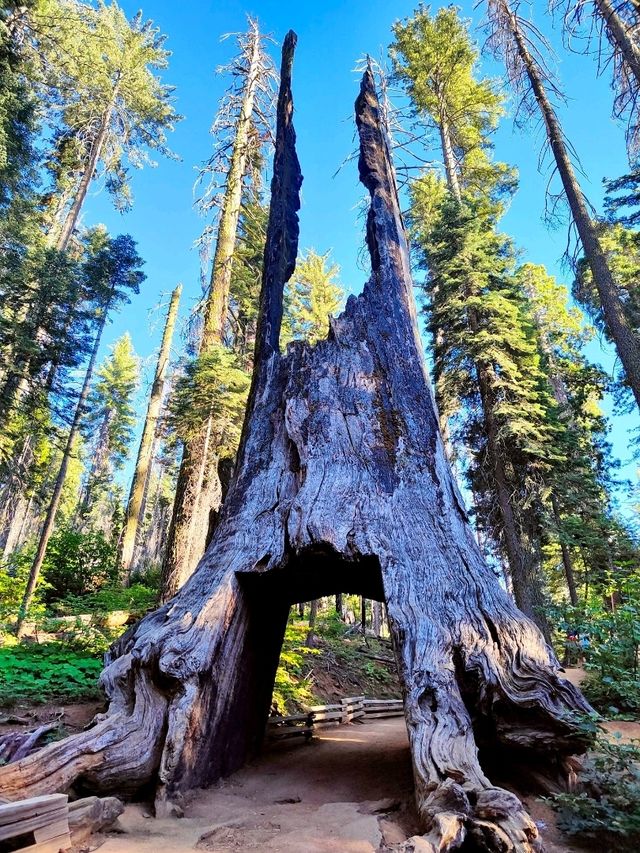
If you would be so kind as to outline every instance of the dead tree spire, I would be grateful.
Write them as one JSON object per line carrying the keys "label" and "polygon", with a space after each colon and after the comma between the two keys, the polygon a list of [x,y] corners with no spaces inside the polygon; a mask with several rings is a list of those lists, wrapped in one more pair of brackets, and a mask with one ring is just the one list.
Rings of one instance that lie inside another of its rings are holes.
{"label": "dead tree spire", "polygon": [[274,172],[271,185],[271,201],[265,249],[263,275],[255,353],[255,363],[258,367],[273,352],[278,350],[283,308],[283,298],[284,286],[294,272],[298,247],[300,198],[299,193],[302,183],[302,175],[296,151],[296,136],[293,124],[293,101],[291,87],[292,66],[297,37],[291,29],[284,39],[282,50],[281,81],[278,100]]}

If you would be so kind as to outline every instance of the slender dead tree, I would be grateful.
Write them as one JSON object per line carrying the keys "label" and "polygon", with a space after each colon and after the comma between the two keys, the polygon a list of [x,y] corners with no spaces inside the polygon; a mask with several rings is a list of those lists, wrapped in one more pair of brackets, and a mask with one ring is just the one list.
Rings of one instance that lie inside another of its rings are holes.
{"label": "slender dead tree", "polygon": [[549,4],[553,12],[560,8],[563,13],[563,24],[567,46],[575,50],[576,38],[587,36],[584,50],[589,51],[595,38],[599,73],[612,65],[612,83],[615,94],[613,105],[613,114],[615,118],[627,120],[627,147],[630,161],[635,162],[640,146],[640,46],[638,34],[640,4],[634,0],[552,0]]}
{"label": "slender dead tree", "polygon": [[480,554],[444,453],[421,346],[408,252],[389,149],[381,124],[373,74],[365,71],[355,109],[360,143],[359,175],[372,196],[366,231],[373,272],[360,297],[351,296],[323,342],[292,344],[284,355],[278,351],[284,286],[295,268],[301,176],[292,121],[291,68],[296,35],[284,39],[274,169],[252,384],[235,473],[207,554],[177,596],[129,630],[111,649],[102,679],[111,706],[92,728],[47,746],[22,761],[0,768],[0,791],[10,799],[67,788],[78,780],[86,788],[130,793],[155,783],[157,814],[179,810],[180,793],[234,771],[253,753],[262,738],[290,604],[344,591],[386,603],[404,701],[425,850],[445,852],[460,848],[465,839],[482,850],[539,851],[536,827],[515,795],[492,785],[478,759],[478,743],[494,757],[504,750],[510,767],[518,756],[562,775],[565,757],[586,747],[584,731],[572,721],[572,713],[590,710],[577,689],[558,675],[559,665],[535,625],[515,607]]}
{"label": "slender dead tree", "polygon": [[127,582],[131,574],[132,562],[135,549],[137,532],[143,516],[143,498],[153,456],[153,445],[161,409],[165,383],[170,357],[171,346],[182,288],[180,283],[172,293],[167,315],[140,443],[129,496],[120,543],[120,572]]}
{"label": "slender dead tree", "polygon": [[574,223],[598,293],[605,323],[613,341],[622,365],[626,379],[640,409],[640,344],[625,312],[585,197],[582,191],[573,165],[569,146],[552,103],[551,95],[561,95],[546,66],[539,46],[542,38],[532,23],[518,15],[519,2],[504,0],[486,0],[489,35],[487,47],[503,58],[509,78],[514,88],[522,97],[521,105],[530,115],[537,109],[542,117],[549,147],[552,153]]}
{"label": "slender dead tree", "polygon": [[[204,210],[219,209],[211,278],[204,307],[199,357],[205,357],[224,342],[233,262],[237,238],[243,188],[247,174],[260,147],[260,135],[255,129],[268,127],[265,105],[273,75],[272,65],[264,49],[265,37],[260,32],[256,21],[250,18],[248,32],[238,37],[240,56],[233,62],[234,86],[223,103],[212,129],[220,143],[206,169],[213,177],[200,203]],[[192,573],[205,550],[211,511],[219,508],[222,492],[218,471],[217,444],[212,414],[194,436],[185,442],[162,572],[162,598],[167,601]],[[225,175],[221,185],[217,180],[220,174]]]}

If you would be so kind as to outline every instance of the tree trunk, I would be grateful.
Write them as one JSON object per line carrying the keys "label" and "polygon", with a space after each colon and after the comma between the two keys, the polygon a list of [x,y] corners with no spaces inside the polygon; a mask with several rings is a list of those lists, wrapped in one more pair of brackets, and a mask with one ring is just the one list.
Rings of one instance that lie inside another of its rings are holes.
{"label": "tree trunk", "polygon": [[594,4],[603,20],[610,41],[619,51],[624,61],[640,86],[640,51],[630,34],[628,26],[621,18],[610,0],[594,0]]}
{"label": "tree trunk", "polygon": [[160,349],[137,457],[124,522],[120,545],[120,570],[122,578],[128,583],[130,579],[137,532],[142,519],[143,497],[152,461],[154,440],[161,409],[165,380],[169,364],[171,345],[182,287],[178,285],[173,291],[167,315]]}
{"label": "tree trunk", "polygon": [[407,248],[388,145],[381,130],[372,71],[366,71],[355,107],[360,141],[360,176],[372,196],[366,237],[372,259],[372,275],[360,297],[350,296],[343,314],[332,322],[328,338],[314,346],[295,341],[283,357],[278,350],[284,284],[293,272],[297,247],[300,171],[295,151],[290,76],[295,37],[291,32],[284,41],[274,172],[253,380],[236,470],[211,545],[195,573],[173,599],[128,631],[111,650],[102,680],[110,700],[109,712],[93,728],[48,746],[16,764],[0,768],[0,787],[10,799],[65,788],[77,780],[94,790],[130,792],[155,782],[158,814],[173,807],[181,792],[210,782],[240,767],[261,741],[290,603],[335,594],[340,588],[386,604],[404,700],[419,812],[426,829],[425,850],[444,851],[458,848],[465,837],[489,852],[538,850],[537,829],[516,796],[492,785],[478,761],[477,742],[494,755],[505,749],[511,767],[515,755],[562,770],[564,756],[584,749],[588,741],[570,716],[590,709],[577,689],[558,674],[558,663],[533,623],[518,611],[480,555],[443,451],[420,343]]}
{"label": "tree trunk", "polygon": [[343,594],[340,592],[335,594],[335,610],[342,620],[344,618],[343,607]]}
{"label": "tree trunk", "polygon": [[309,629],[307,634],[306,643],[306,647],[312,647],[318,610],[318,599],[314,599],[311,603],[309,618]]}
{"label": "tree trunk", "polygon": [[[560,543],[563,566],[571,603],[573,606],[577,606],[579,602],[575,577],[573,562],[569,548],[560,534]],[[555,523],[560,531],[562,523],[560,512],[556,496],[552,493],[551,498],[551,502]]]}
{"label": "tree trunk", "polygon": [[46,554],[47,546],[55,525],[55,521],[61,498],[74,442],[78,433],[85,405],[89,394],[90,384],[108,312],[108,302],[104,307],[101,319],[97,329],[95,341],[85,375],[83,384],[63,453],[60,468],[58,472],[34,559],[31,568],[25,591],[18,615],[15,628],[16,636],[20,637],[30,607]]}
{"label": "tree trunk", "polygon": [[[162,600],[166,601],[171,598],[193,572],[205,551],[211,511],[219,509],[222,491],[217,471],[218,461],[216,438],[212,433],[212,420],[211,415],[195,436],[185,443],[176,490],[176,496],[162,573]],[[233,259],[236,243],[244,177],[247,165],[251,124],[257,88],[260,82],[260,37],[256,25],[252,23],[252,46],[240,113],[237,123],[231,159],[219,221],[209,294],[206,304],[200,354],[205,355],[222,342],[225,322],[227,318]]]}
{"label": "tree trunk", "polygon": [[605,254],[600,243],[594,223],[590,217],[585,199],[575,174],[559,121],[547,95],[541,75],[518,24],[518,19],[505,0],[503,6],[519,56],[526,70],[531,87],[543,118],[550,147],[553,153],[564,190],[599,297],[605,323],[617,350],[628,383],[640,409],[640,344],[625,313]]}
{"label": "tree trunk", "polygon": [[89,155],[78,184],[72,204],[66,216],[58,233],[52,236],[54,240],[55,248],[60,251],[66,250],[68,246],[79,218],[90,186],[102,153],[119,90],[119,77],[115,83],[111,99],[100,120],[100,124],[90,150]]}

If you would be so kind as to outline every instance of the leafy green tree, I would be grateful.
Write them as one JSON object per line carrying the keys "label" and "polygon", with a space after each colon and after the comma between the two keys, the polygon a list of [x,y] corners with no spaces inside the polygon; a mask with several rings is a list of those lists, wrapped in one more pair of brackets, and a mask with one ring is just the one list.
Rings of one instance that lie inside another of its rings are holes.
{"label": "leafy green tree", "polygon": [[[224,345],[230,304],[232,278],[244,197],[248,184],[260,181],[255,172],[261,161],[261,149],[271,136],[268,127],[274,101],[268,96],[276,74],[265,47],[266,37],[260,33],[257,22],[249,17],[247,32],[237,37],[239,54],[225,71],[232,77],[231,86],[222,101],[212,127],[215,143],[214,153],[202,171],[202,180],[210,179],[200,199],[201,210],[208,215],[214,214],[214,223],[208,225],[203,236],[204,258],[208,257],[208,246],[215,231],[215,243],[209,282],[202,308],[202,319],[197,353],[205,371],[209,369],[210,356],[216,359],[219,346]],[[205,551],[212,510],[221,500],[221,485],[218,469],[220,456],[212,437],[216,436],[215,424],[207,417],[184,445],[166,553],[163,565],[163,599],[169,599],[191,574]],[[210,405],[213,412],[217,405],[212,399]]]}
{"label": "leafy green tree", "polygon": [[[605,254],[615,282],[618,298],[630,327],[640,340],[640,286],[638,282],[638,271],[640,267],[640,234],[618,223],[611,224],[603,223],[599,225],[600,243]],[[585,257],[578,260],[573,290],[574,296],[600,330],[604,333],[608,340],[613,340],[606,323],[591,270]],[[627,384],[623,373],[619,378],[618,389],[620,392]]]}
{"label": "leafy green tree", "polygon": [[[554,426],[549,415],[554,406],[543,372],[528,306],[514,278],[515,256],[510,240],[496,231],[504,197],[514,186],[513,170],[490,161],[491,135],[504,108],[494,82],[475,78],[478,51],[471,41],[468,25],[459,18],[456,9],[439,10],[435,15],[421,5],[412,19],[394,26],[395,43],[391,47],[395,76],[406,84],[416,115],[424,119],[426,144],[441,149],[445,181],[427,173],[412,184],[410,220],[420,260],[427,272],[427,322],[434,361],[436,395],[444,427],[453,429],[453,438],[471,454],[466,470],[479,524],[506,557],[515,598],[520,608],[544,627],[539,554],[541,531],[539,505],[542,499],[544,479],[553,461]],[[436,140],[429,131],[434,125],[439,132]]]}
{"label": "leafy green tree", "polygon": [[54,146],[47,163],[53,179],[50,208],[50,242],[60,250],[67,247],[78,221],[90,185],[96,175],[102,174],[118,208],[127,209],[131,201],[127,163],[137,168],[150,161],[149,152],[154,150],[167,155],[166,136],[179,118],[172,104],[172,89],[162,82],[157,72],[166,68],[169,54],[164,46],[165,38],[151,22],[143,20],[140,12],[130,21],[116,2],[79,3],[75,0],[37,0],[27,11],[24,29],[40,69],[41,86],[45,87],[56,109]]}
{"label": "leafy green tree", "polygon": [[320,255],[313,250],[309,250],[306,255],[297,262],[295,272],[287,287],[285,298],[285,312],[281,337],[284,344],[293,339],[306,339],[312,344],[326,337],[329,329],[329,318],[340,312],[344,299],[344,291],[338,280],[339,268],[337,264],[329,262],[330,252]]}

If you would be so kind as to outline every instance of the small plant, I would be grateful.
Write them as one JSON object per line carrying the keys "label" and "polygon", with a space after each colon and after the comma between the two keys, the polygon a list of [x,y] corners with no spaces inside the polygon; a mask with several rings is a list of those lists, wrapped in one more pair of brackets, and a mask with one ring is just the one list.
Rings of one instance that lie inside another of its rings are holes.
{"label": "small plant", "polygon": [[301,710],[302,706],[313,702],[312,684],[307,674],[309,660],[310,656],[320,654],[320,650],[305,646],[308,628],[305,623],[289,621],[286,629],[281,652],[279,665],[276,674],[272,702],[281,714]]}
{"label": "small plant", "polygon": [[563,793],[554,795],[549,801],[559,813],[558,826],[568,834],[577,835],[614,845],[616,849],[634,851],[640,848],[640,741],[629,744],[613,742],[599,734],[594,750],[585,758],[581,780],[583,790],[578,793]]}
{"label": "small plant", "polygon": [[58,641],[44,644],[7,644],[0,648],[0,704],[9,705],[24,701],[40,703],[52,700],[75,701],[98,698],[101,694],[98,684],[98,678],[102,668],[101,659],[85,651],[75,650]]}

